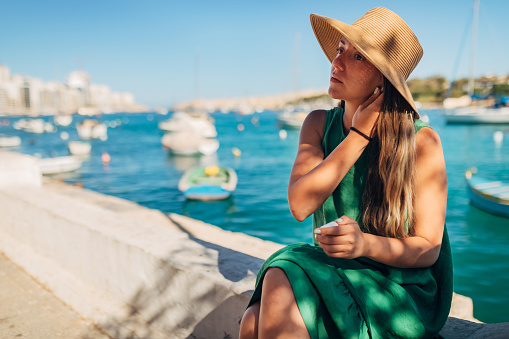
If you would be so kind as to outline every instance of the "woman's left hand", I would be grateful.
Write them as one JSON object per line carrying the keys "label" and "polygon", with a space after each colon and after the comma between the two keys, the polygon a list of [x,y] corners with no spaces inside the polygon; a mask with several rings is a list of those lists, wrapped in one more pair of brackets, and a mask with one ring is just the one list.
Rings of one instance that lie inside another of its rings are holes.
{"label": "woman's left hand", "polygon": [[365,243],[364,234],[355,220],[345,215],[342,216],[342,217],[336,220],[337,226],[333,226],[317,228],[315,230],[315,237],[321,247],[327,255],[331,257],[352,259],[363,256],[365,252]]}

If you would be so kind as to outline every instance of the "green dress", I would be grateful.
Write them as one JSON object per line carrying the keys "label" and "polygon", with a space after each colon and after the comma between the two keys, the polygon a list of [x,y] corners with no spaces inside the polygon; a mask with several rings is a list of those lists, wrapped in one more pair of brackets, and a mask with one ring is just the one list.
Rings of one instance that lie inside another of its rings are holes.
{"label": "green dress", "polygon": [[[355,259],[332,258],[326,255],[320,247],[304,243],[292,244],[278,251],[268,258],[258,273],[255,290],[248,305],[260,300],[263,279],[268,267],[278,267],[284,270],[292,286],[297,303],[311,338],[433,338],[441,330],[447,319],[450,309],[453,291],[451,250],[446,228],[445,228],[439,257],[435,264],[427,268],[396,268],[362,257]],[[364,152],[329,198],[313,215],[313,230],[344,215],[354,218],[362,229],[361,201],[366,173],[366,152]],[[326,158],[345,137],[342,125],[343,108],[335,108],[327,112],[322,144]],[[418,119],[415,124],[416,132],[426,125]]]}

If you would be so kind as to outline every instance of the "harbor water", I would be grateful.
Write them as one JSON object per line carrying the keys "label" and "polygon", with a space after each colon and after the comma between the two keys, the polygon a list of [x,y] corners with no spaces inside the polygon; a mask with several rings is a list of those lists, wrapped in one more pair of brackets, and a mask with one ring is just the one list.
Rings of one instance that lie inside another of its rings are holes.
{"label": "harbor water", "polygon": [[[281,135],[277,122],[277,115],[273,112],[263,112],[252,115],[225,114],[219,113],[213,114],[220,144],[217,154],[209,157],[172,156],[163,148],[160,140],[163,135],[157,124],[170,116],[154,114],[122,114],[104,115],[98,119],[109,125],[107,140],[93,140],[91,152],[78,171],[56,176],[72,184],[80,183],[87,189],[133,201],[150,208],[181,214],[218,226],[226,230],[243,233],[284,244],[300,241],[311,242],[311,218],[299,223],[289,213],[286,193],[289,176],[297,148],[299,132],[292,129]],[[449,190],[446,222],[452,244],[454,267],[454,291],[473,299],[475,317],[484,322],[509,322],[509,219],[489,214],[469,204],[464,176],[466,169],[476,167],[479,175],[509,183],[509,125],[447,125],[438,110],[421,110],[430,118],[430,125],[440,134],[446,160]],[[218,164],[232,167],[237,171],[238,185],[233,195],[227,200],[212,202],[186,201],[176,186],[184,171],[199,164]],[[22,117],[1,117],[0,134],[21,136],[22,144],[11,151],[44,157],[68,155],[67,141],[79,139],[74,125],[85,117],[76,116],[69,127],[58,127],[56,133],[30,134],[13,128],[13,124]],[[102,162],[102,153],[107,153],[111,160],[108,165]],[[504,137],[495,142],[494,133],[500,131]],[[234,155],[233,148],[241,150],[240,156]],[[52,121],[52,117],[45,117],[45,121]]]}

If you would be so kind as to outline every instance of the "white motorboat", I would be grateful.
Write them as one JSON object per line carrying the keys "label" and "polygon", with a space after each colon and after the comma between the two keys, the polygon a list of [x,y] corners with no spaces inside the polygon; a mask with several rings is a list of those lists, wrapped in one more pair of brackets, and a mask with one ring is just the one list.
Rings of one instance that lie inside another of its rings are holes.
{"label": "white motorboat", "polygon": [[288,129],[300,129],[302,126],[308,114],[309,113],[303,112],[282,112],[277,118],[278,124],[279,124],[281,128]]}
{"label": "white motorboat", "polygon": [[72,122],[72,115],[55,115],[53,118],[53,120],[56,125],[65,127],[70,125]]}
{"label": "white motorboat", "polygon": [[81,115],[90,116],[99,115],[102,113],[100,109],[96,107],[92,106],[87,106],[85,107],[80,107],[78,110],[78,114]]}
{"label": "white motorboat", "polygon": [[11,147],[16,147],[20,145],[21,143],[21,138],[17,136],[10,136],[2,134],[0,134],[0,147],[6,148]]}
{"label": "white motorboat", "polygon": [[207,138],[215,138],[217,135],[217,131],[214,125],[213,119],[207,113],[197,113],[175,112],[170,119],[160,122],[158,127],[165,132],[170,133],[174,133],[188,131],[193,133],[197,136]]}
{"label": "white motorboat", "polygon": [[96,139],[107,140],[107,127],[105,124],[101,123],[97,120],[93,119],[86,119],[76,125],[76,128],[79,136],[84,139]]}
{"label": "white motorboat", "polygon": [[24,132],[37,134],[41,134],[45,132],[54,132],[56,131],[56,127],[50,123],[43,120],[43,119],[37,118],[39,119],[22,120],[18,121],[14,127],[18,129],[22,129]]}
{"label": "white motorboat", "polygon": [[91,145],[89,142],[79,141],[70,141],[68,144],[69,152],[73,155],[86,155],[90,153],[91,149]]}
{"label": "white motorboat", "polygon": [[468,107],[464,108],[460,108],[453,110],[447,110],[442,113],[447,123],[454,124],[482,124],[509,123],[509,107],[492,108],[490,107]]}
{"label": "white motorboat", "polygon": [[172,153],[178,155],[185,155],[189,156],[198,155],[211,155],[215,153],[219,147],[219,143],[216,139],[200,137],[189,131],[182,131],[184,132],[168,133],[163,136],[161,142],[165,148],[166,148]]}
{"label": "white motorboat", "polygon": [[49,175],[69,172],[74,171],[80,168],[82,164],[82,160],[76,157],[72,156],[60,156],[62,157],[44,158],[38,159],[38,164],[42,175]]}
{"label": "white motorboat", "polygon": [[26,119],[21,119],[13,123],[13,128],[17,130],[21,130],[25,128],[27,126],[28,120]]}

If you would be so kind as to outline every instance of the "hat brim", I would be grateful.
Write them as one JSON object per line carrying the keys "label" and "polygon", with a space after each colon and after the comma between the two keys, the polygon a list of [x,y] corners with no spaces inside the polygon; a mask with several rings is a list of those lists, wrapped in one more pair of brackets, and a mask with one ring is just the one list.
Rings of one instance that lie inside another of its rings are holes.
{"label": "hat brim", "polygon": [[386,77],[411,106],[418,115],[418,111],[410,91],[406,82],[406,78],[391,66],[391,60],[370,38],[364,34],[357,28],[334,19],[315,14],[311,14],[310,18],[312,27],[316,37],[322,49],[330,62],[332,63],[337,54],[337,49],[341,38],[344,37],[370,62]]}

